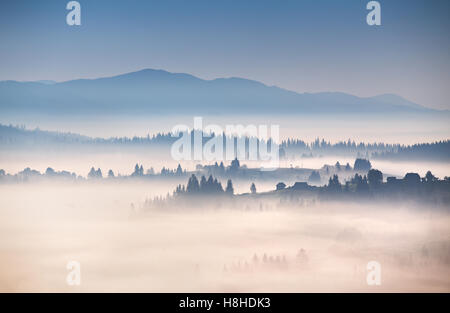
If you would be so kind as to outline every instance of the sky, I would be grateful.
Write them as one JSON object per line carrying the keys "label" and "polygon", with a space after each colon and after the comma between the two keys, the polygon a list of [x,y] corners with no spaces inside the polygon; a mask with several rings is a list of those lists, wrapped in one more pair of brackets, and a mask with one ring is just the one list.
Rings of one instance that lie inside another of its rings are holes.
{"label": "sky", "polygon": [[242,77],[300,92],[340,91],[364,97],[392,92],[427,107],[450,109],[450,58],[450,0],[381,0],[381,26],[369,26],[366,22],[368,0],[305,0],[287,1],[245,0],[235,1],[227,0],[141,1],[81,0],[81,26],[69,26],[66,22],[66,0],[26,1],[0,1],[0,80],[17,80],[21,81],[44,80],[62,81],[80,78],[92,78],[115,75],[147,68],[163,69],[172,72],[186,72],[207,80],[219,77]]}

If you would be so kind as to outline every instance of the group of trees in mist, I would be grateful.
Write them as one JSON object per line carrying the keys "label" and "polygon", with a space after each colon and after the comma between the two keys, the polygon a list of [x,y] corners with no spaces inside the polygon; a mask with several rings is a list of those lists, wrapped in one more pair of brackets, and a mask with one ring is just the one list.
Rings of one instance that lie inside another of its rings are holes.
{"label": "group of trees in mist", "polygon": [[411,145],[376,143],[357,143],[351,140],[332,143],[328,141],[317,139],[311,144],[299,139],[289,139],[283,141],[280,145],[281,155],[288,156],[314,157],[328,155],[343,155],[377,159],[400,160],[417,159],[446,161],[450,160],[450,140],[438,141],[431,143],[420,143]]}
{"label": "group of trees in mist", "polygon": [[[320,139],[308,143],[300,139],[288,139],[281,142],[279,146],[280,158],[291,157],[313,157],[329,155],[343,155],[353,157],[375,158],[394,160],[416,159],[450,161],[450,140],[440,141],[429,143],[422,143],[411,145],[376,143],[357,143],[351,140],[334,143]],[[170,133],[158,133],[141,137],[128,137],[94,138],[77,134],[49,131],[44,131],[39,129],[29,130],[22,126],[0,125],[0,146],[6,147],[25,146],[32,148],[41,149],[50,145],[61,148],[63,146],[67,147],[81,145],[92,148],[109,146],[118,148],[135,147],[146,147],[169,148],[179,137],[174,136]],[[203,144],[216,135],[195,130],[190,133],[192,144],[195,132],[200,132],[203,138]],[[245,146],[248,152],[250,138],[244,136]],[[227,137],[232,139],[233,144],[236,149],[238,137]],[[258,145],[263,142],[256,139]],[[266,143],[270,145],[271,139]],[[224,152],[226,147],[224,139]],[[225,136],[223,133],[217,136]]]}
{"label": "group of trees in mist", "polygon": [[[156,173],[152,166],[150,169],[145,170],[142,164],[136,163],[133,172],[129,175],[124,175],[122,174],[116,175],[112,169],[108,170],[107,178],[113,179],[114,178],[124,178],[129,177],[140,178],[158,176],[165,176],[163,177],[172,176],[181,176],[186,175],[187,171],[182,168],[179,163],[176,169],[171,169],[164,167],[162,167],[159,173]],[[96,171],[93,166],[87,176],[90,179],[103,178],[102,172],[99,167]]]}
{"label": "group of trees in mist", "polygon": [[198,179],[196,175],[192,174],[188,181],[186,186],[180,184],[176,188],[174,195],[218,195],[222,194],[227,195],[234,195],[234,190],[231,178],[227,182],[226,188],[224,190],[221,183],[217,178],[213,178],[211,174],[207,180],[205,176],[201,176],[200,181]]}
{"label": "group of trees in mist", "polygon": [[78,176],[76,173],[63,170],[64,171],[56,171],[50,167],[43,173],[28,167],[23,170],[13,175],[8,173],[4,170],[0,168],[0,182],[25,182],[37,179],[43,178],[52,179],[77,180],[84,180],[83,176]]}
{"label": "group of trees in mist", "polygon": [[[371,169],[365,174],[357,174],[342,183],[337,174],[332,175],[329,179],[327,184],[320,186],[312,186],[305,182],[297,182],[288,187],[284,182],[279,182],[272,191],[258,193],[253,182],[250,187],[250,193],[234,194],[232,181],[228,179],[226,188],[224,190],[220,181],[211,175],[208,179],[203,175],[199,180],[194,173],[189,178],[186,185],[178,185],[173,193],[163,197],[157,197],[151,200],[146,200],[144,207],[148,209],[168,209],[189,207],[194,208],[219,208],[224,207],[242,209],[254,208],[260,210],[267,205],[273,208],[280,207],[276,203],[285,205],[301,207],[309,203],[314,205],[317,201],[324,200],[359,201],[364,200],[372,202],[383,201],[414,201],[418,203],[448,207],[450,203],[450,178],[446,177],[441,180],[428,171],[424,177],[416,173],[408,173],[402,178],[388,177],[384,180],[383,173],[376,169]],[[214,198],[221,199],[220,201],[213,201]]]}
{"label": "group of trees in mist", "polygon": [[109,169],[106,175],[104,175],[101,168],[92,167],[85,177],[79,175],[74,172],[64,171],[57,171],[50,167],[46,169],[46,171],[42,173],[40,171],[32,169],[28,167],[21,171],[15,174],[10,174],[0,168],[0,180],[8,182],[24,182],[39,178],[54,179],[75,180],[79,181],[86,180],[115,179],[132,178],[159,177],[174,177],[187,175],[186,170],[183,170],[180,163],[176,169],[170,169],[163,167],[159,173],[155,173],[154,168],[147,169],[145,174],[143,165],[136,164],[132,173],[128,175],[118,174],[116,175],[112,169]]}
{"label": "group of trees in mist", "polygon": [[241,167],[240,161],[236,158],[232,160],[229,166],[225,166],[222,160],[220,163],[216,162],[212,165],[197,165],[196,170],[207,173],[207,175],[211,175],[221,177],[230,176],[243,175],[245,176],[247,168],[245,165]]}
{"label": "group of trees in mist", "polygon": [[[111,169],[108,170],[106,176],[101,168],[91,167],[90,171],[87,173],[86,178],[94,180],[103,179],[138,178],[161,177],[175,177],[188,176],[188,172],[179,165],[174,169],[162,167],[160,171],[156,172],[153,167],[145,169],[143,165],[136,163],[131,173],[132,174],[117,174]],[[2,177],[14,178],[18,181],[30,179],[38,177],[55,178],[68,178],[81,180],[85,178],[72,172],[64,171],[59,172],[49,167],[44,173],[28,168],[13,175],[7,173],[3,170],[1,170],[3,174]],[[246,169],[246,167],[241,167],[239,160],[236,157],[229,166],[224,166],[222,161],[219,166],[217,162],[213,165],[209,166],[209,165],[204,166],[198,165],[194,174],[207,173],[207,175],[218,174],[214,176],[230,175],[229,176],[241,174],[241,170]]]}
{"label": "group of trees in mist", "polygon": [[[6,178],[12,181],[27,181],[27,180],[40,177],[45,178],[60,178],[82,180],[86,179],[90,180],[134,178],[139,179],[161,177],[175,178],[180,177],[187,177],[191,174],[197,174],[199,177],[203,175],[207,177],[212,176],[224,179],[264,179],[268,177],[282,178],[290,175],[293,177],[305,173],[309,173],[309,169],[297,168],[281,168],[269,172],[263,171],[259,168],[250,168],[241,164],[239,160],[236,158],[227,165],[222,162],[211,165],[197,165],[195,170],[189,172],[179,164],[174,169],[163,167],[157,172],[153,167],[145,168],[142,164],[136,163],[130,174],[116,173],[111,169],[104,169],[93,167],[92,166],[84,178],[83,175],[67,171],[57,171],[50,167],[43,173],[33,169],[27,168],[15,174],[8,174],[3,170],[4,174],[1,178]],[[321,170],[312,171],[308,181],[312,183],[319,184],[323,177],[328,177],[333,171],[337,172],[344,171],[350,172],[353,168],[348,164],[342,167],[338,162],[333,166],[325,165]],[[355,163],[357,168],[365,169],[357,164],[364,162],[358,159]]]}
{"label": "group of trees in mist", "polygon": [[[133,146],[155,146],[159,147],[164,146],[171,146],[174,142],[180,138],[181,134],[175,135],[169,132],[159,132],[155,134],[141,137],[136,136],[132,137],[116,137],[104,138],[92,137],[71,133],[52,131],[45,131],[38,128],[31,130],[22,126],[4,125],[0,124],[0,145],[14,145],[45,146],[51,144],[75,144],[90,146],[105,146],[105,145],[122,147]],[[245,146],[247,151],[251,140],[255,140],[257,144],[266,144],[270,146],[272,139],[262,140],[255,137],[243,136],[241,137],[232,135],[208,133],[201,130],[190,130],[188,136],[191,136],[192,149],[195,141],[193,137],[197,137],[203,138],[202,142],[203,146],[209,139],[219,136],[223,137],[223,145],[224,151],[227,146],[227,142],[231,142],[236,150],[239,140],[243,140]]]}
{"label": "group of trees in mist", "polygon": [[450,177],[446,177],[441,180],[428,171],[424,177],[420,177],[418,173],[407,173],[403,178],[389,177],[384,181],[383,173],[379,170],[375,169],[370,169],[365,176],[357,173],[350,179],[342,183],[339,180],[339,176],[336,174],[330,177],[327,185],[318,188],[319,196],[328,197],[354,197],[364,197],[387,198],[385,199],[395,198],[428,200],[437,202],[448,205],[450,204]]}
{"label": "group of trees in mist", "polygon": [[400,146],[394,151],[380,151],[372,153],[372,158],[391,160],[395,160],[399,159],[404,160],[421,160],[419,159],[428,160],[426,159],[436,160],[449,161],[450,157],[450,140],[449,140],[432,143],[423,143],[405,146]]}
{"label": "group of trees in mist", "polygon": [[[131,174],[118,174],[116,175],[112,169],[108,170],[105,176],[101,168],[91,167],[90,171],[87,173],[86,178],[73,172],[63,171],[57,171],[50,167],[43,173],[28,167],[21,171],[15,174],[7,174],[4,169],[0,169],[0,178],[8,178],[17,181],[26,181],[35,178],[61,178],[81,180],[87,179],[89,180],[110,179],[131,178],[166,177],[179,177],[188,176],[189,173],[179,164],[175,169],[172,169],[164,167],[157,173],[153,168],[145,169],[143,165],[136,163]],[[207,168],[212,168],[219,169],[219,172],[231,174],[237,174],[241,168],[239,161],[240,160],[234,159],[229,166],[225,167],[222,161],[220,166],[216,164],[212,166],[198,166],[194,174],[198,174],[202,172]],[[201,186],[203,186],[205,176],[202,176]],[[217,185],[217,190],[223,189],[222,186]],[[210,189],[203,189],[213,192],[214,188]],[[209,179],[206,183],[210,183]],[[208,184],[209,187],[212,184]]]}
{"label": "group of trees in mist", "polygon": [[[293,185],[289,187],[282,180],[273,188],[278,191],[296,193],[303,191],[313,191],[321,198],[338,197],[365,197],[369,196],[380,197],[421,197],[425,199],[432,196],[450,204],[450,178],[438,179],[429,170],[423,178],[418,173],[407,173],[403,178],[389,177],[384,180],[383,172],[372,168],[371,162],[366,159],[359,158],[354,161],[353,168],[347,163],[344,167],[338,162],[333,166],[326,165],[318,170],[303,170],[309,174],[304,181],[298,181]],[[13,175],[7,174],[4,170],[0,170],[0,182],[21,182],[32,181],[36,178],[62,179],[75,181],[82,180],[123,179],[136,178],[140,179],[149,177],[160,178],[164,177],[189,178],[186,185],[178,185],[173,195],[203,196],[208,195],[214,196],[225,195],[231,196],[235,194],[231,176],[251,182],[253,177],[262,177],[265,172],[258,169],[249,169],[240,165],[239,159],[235,159],[226,167],[224,163],[197,167],[196,171],[190,172],[183,169],[180,164],[174,169],[167,169],[163,167],[157,175],[151,167],[146,171],[142,164],[136,164],[129,175],[116,174],[110,169],[105,178],[101,168],[92,167],[85,178],[69,171],[57,171],[49,167],[44,173],[28,168]],[[297,177],[298,171],[292,168],[287,168],[269,172],[272,178],[278,179],[292,171],[296,175],[288,177]],[[254,182],[250,186],[250,195],[258,196],[256,186]],[[253,176],[248,174],[254,172],[259,174]],[[227,182],[224,188],[221,180]],[[218,173],[218,177],[211,173]]]}
{"label": "group of trees in mist", "polygon": [[360,158],[357,158],[355,161],[353,168],[356,171],[364,171],[366,172],[370,170],[372,166],[369,160]]}

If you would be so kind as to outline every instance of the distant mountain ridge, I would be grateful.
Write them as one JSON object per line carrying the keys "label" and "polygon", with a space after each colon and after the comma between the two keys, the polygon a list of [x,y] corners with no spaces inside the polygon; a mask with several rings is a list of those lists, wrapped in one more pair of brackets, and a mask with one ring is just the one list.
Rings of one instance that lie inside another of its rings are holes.
{"label": "distant mountain ridge", "polygon": [[237,77],[206,80],[184,73],[171,73],[163,70],[145,69],[140,71],[109,77],[90,79],[80,79],[57,83],[49,81],[27,82],[5,81],[0,82],[0,112],[9,113],[26,113],[37,112],[47,114],[166,114],[287,114],[368,113],[425,112],[436,111],[421,106],[396,95],[388,94],[363,98],[340,92],[298,93],[273,86],[268,86],[260,82]]}

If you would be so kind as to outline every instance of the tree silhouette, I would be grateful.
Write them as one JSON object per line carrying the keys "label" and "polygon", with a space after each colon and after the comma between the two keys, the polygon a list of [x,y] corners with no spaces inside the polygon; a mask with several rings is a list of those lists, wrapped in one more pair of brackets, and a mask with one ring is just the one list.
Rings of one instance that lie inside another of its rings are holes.
{"label": "tree silhouette", "polygon": [[321,179],[320,173],[317,171],[312,171],[308,179],[308,182],[315,183],[320,183]]}
{"label": "tree silhouette", "polygon": [[238,171],[240,167],[240,163],[238,159],[237,158],[237,157],[231,162],[230,171],[234,172]]}
{"label": "tree silhouette", "polygon": [[204,191],[209,192],[213,192],[214,190],[214,180],[212,176],[213,175],[210,175],[207,181],[206,190]]}
{"label": "tree silhouette", "polygon": [[283,182],[279,182],[278,184],[277,182],[276,189],[277,190],[282,190],[286,188],[286,184]]}
{"label": "tree silhouette", "polygon": [[188,183],[186,189],[186,191],[189,193],[198,193],[200,189],[199,183],[197,178],[193,173],[192,176],[189,178]]}
{"label": "tree silhouette", "polygon": [[227,193],[225,194],[232,195],[234,194],[234,190],[233,185],[231,179],[228,179],[226,189],[225,191]]}
{"label": "tree silhouette", "polygon": [[183,171],[180,164],[178,164],[178,166],[176,170],[176,175],[180,176],[181,175],[183,174]]}
{"label": "tree silhouette", "polygon": [[374,169],[369,170],[369,171],[367,176],[369,184],[372,186],[377,186],[381,184],[383,180],[383,175],[381,171]]}
{"label": "tree silhouette", "polygon": [[49,167],[46,169],[45,175],[48,176],[52,176],[56,174],[55,170],[53,168]]}
{"label": "tree silhouette", "polygon": [[136,162],[136,164],[134,168],[134,173],[133,171],[132,176],[139,176],[140,174],[140,168],[138,164]]}
{"label": "tree silhouette", "polygon": [[207,187],[207,183],[206,178],[203,174],[200,181],[200,186],[199,184],[200,189],[202,192],[206,191]]}
{"label": "tree silhouette", "polygon": [[93,166],[90,170],[90,172],[88,174],[88,178],[92,179],[97,178],[97,172]]}
{"label": "tree silhouette", "polygon": [[409,185],[416,185],[420,184],[421,180],[419,174],[415,173],[407,173],[404,178],[405,183]]}
{"label": "tree silhouette", "polygon": [[327,188],[330,191],[334,192],[338,192],[342,190],[342,187],[339,181],[338,175],[333,175],[333,176],[329,178],[329,182]]}
{"label": "tree silhouette", "polygon": [[256,194],[256,187],[254,183],[253,182],[250,188],[250,190],[252,194]]}
{"label": "tree silhouette", "polygon": [[349,163],[347,163],[345,167],[346,172],[347,171],[350,171],[351,169],[351,167]]}
{"label": "tree silhouette", "polygon": [[369,160],[365,159],[357,158],[355,161],[354,166],[354,170],[357,171],[366,172],[370,170],[371,168],[371,164]]}
{"label": "tree silhouette", "polygon": [[437,177],[434,176],[431,172],[432,171],[428,171],[425,176],[425,180],[427,183],[431,183],[436,181],[438,180]]}

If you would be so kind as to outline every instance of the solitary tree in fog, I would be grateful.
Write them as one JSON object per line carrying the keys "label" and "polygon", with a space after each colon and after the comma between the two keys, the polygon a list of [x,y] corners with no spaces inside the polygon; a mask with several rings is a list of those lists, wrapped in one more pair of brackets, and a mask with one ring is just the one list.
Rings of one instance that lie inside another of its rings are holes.
{"label": "solitary tree in fog", "polygon": [[93,166],[90,170],[90,172],[88,174],[88,178],[95,178],[96,176],[96,171],[94,167]]}
{"label": "solitary tree in fog", "polygon": [[180,164],[178,164],[178,166],[176,170],[176,175],[180,176],[181,175],[183,174],[183,171]]}
{"label": "solitary tree in fog", "polygon": [[139,176],[140,169],[138,164],[136,163],[133,174],[131,175],[134,176]]}
{"label": "solitary tree in fog", "polygon": [[253,182],[250,188],[250,190],[252,194],[256,194],[256,187],[254,183]]}
{"label": "solitary tree in fog", "polygon": [[108,172],[108,177],[110,178],[114,178],[115,176],[113,171],[112,170],[111,168]]}
{"label": "solitary tree in fog", "polygon": [[226,194],[231,195],[235,194],[234,193],[234,190],[233,185],[231,179],[228,179],[226,189]]}
{"label": "solitary tree in fog", "polygon": [[238,171],[240,167],[240,163],[238,159],[237,160],[237,156],[231,163],[230,167],[230,171],[234,172]]}

